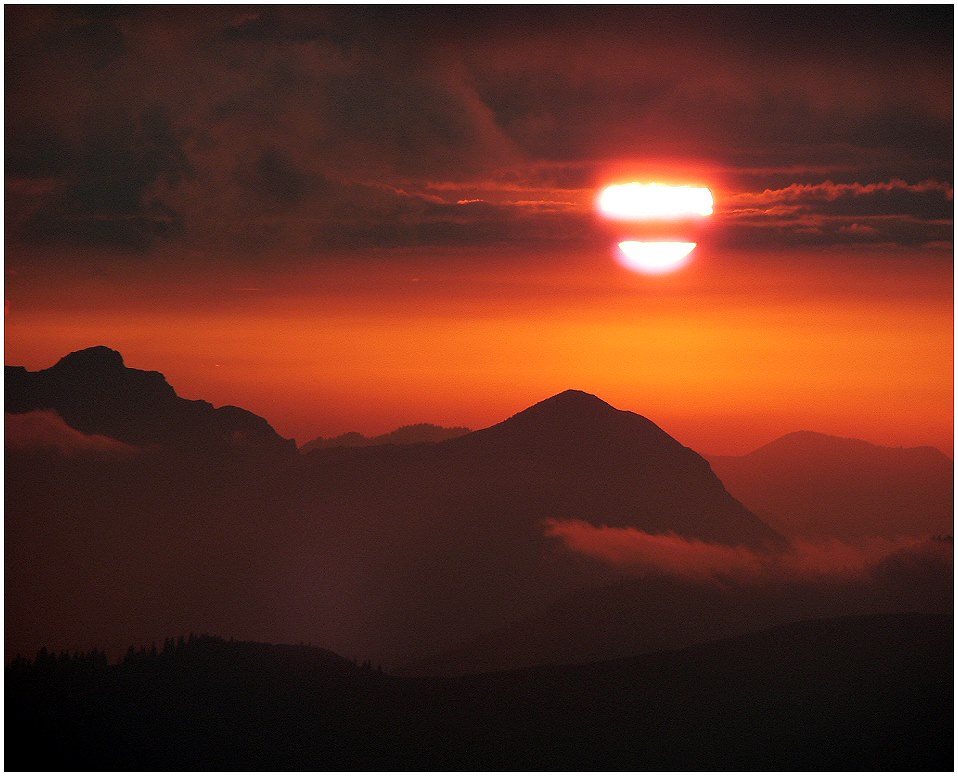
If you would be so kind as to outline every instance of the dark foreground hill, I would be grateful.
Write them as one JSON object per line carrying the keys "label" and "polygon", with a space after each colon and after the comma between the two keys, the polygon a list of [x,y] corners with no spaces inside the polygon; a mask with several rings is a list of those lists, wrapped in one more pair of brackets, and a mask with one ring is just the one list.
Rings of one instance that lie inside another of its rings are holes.
{"label": "dark foreground hill", "polygon": [[870,536],[886,537],[953,534],[954,464],[946,455],[931,447],[897,448],[879,446],[861,440],[840,438],[812,432],[795,432],[772,442],[742,457],[709,456],[710,464],[732,494],[779,531],[791,538],[852,540]]}
{"label": "dark foreground hill", "polygon": [[858,770],[953,770],[953,621],[950,616],[888,615],[802,622],[700,646],[587,665],[537,668],[454,679],[402,679],[355,666],[323,650],[199,639],[155,653],[131,654],[121,665],[108,666],[94,655],[70,660],[43,655],[35,664],[15,663],[6,670],[5,767],[11,770]]}

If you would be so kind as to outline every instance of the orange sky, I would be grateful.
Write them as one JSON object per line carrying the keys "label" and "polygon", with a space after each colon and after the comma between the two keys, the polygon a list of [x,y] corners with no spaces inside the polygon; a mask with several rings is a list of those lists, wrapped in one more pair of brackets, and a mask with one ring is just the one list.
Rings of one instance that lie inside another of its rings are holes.
{"label": "orange sky", "polygon": [[97,275],[59,279],[33,268],[7,278],[6,363],[43,369],[71,350],[102,343],[122,351],[128,366],[162,371],[181,396],[242,406],[266,417],[281,434],[303,441],[353,430],[375,435],[415,421],[483,428],[570,386],[594,393],[615,406],[646,415],[684,443],[706,453],[744,453],[786,432],[805,429],[892,445],[933,444],[950,453],[953,442],[953,321],[951,265],[945,250],[840,247],[772,252],[711,249],[700,244],[687,268],[667,276],[641,276],[616,265],[609,251],[433,250],[396,249],[367,254],[362,261],[296,262],[297,270],[198,270],[181,256],[179,273],[164,262],[162,277],[149,277],[149,269],[105,262]]}
{"label": "orange sky", "polygon": [[[5,7],[6,120],[5,131],[5,363],[44,369],[69,352],[100,343],[120,350],[129,366],[162,371],[182,396],[249,408],[298,441],[354,430],[374,435],[416,421],[482,428],[571,386],[647,416],[686,444],[707,453],[741,453],[801,428],[893,445],[933,444],[951,452],[953,433],[953,8],[946,6],[769,6],[30,6]],[[709,186],[715,212],[690,233],[631,232],[594,214],[599,186],[630,181]],[[612,244],[651,235],[700,245],[680,272],[653,278],[631,273],[613,260]]]}

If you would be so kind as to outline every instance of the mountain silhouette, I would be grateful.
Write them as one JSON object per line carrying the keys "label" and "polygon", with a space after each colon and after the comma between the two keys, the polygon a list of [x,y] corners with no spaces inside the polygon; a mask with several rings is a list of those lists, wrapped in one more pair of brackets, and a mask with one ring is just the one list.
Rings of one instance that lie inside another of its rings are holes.
{"label": "mountain silhouette", "polygon": [[264,419],[239,407],[227,406],[217,408],[205,401],[192,401],[179,397],[160,372],[127,368],[120,353],[103,345],[70,353],[48,369],[32,372],[18,366],[5,366],[5,410],[11,414],[38,410],[54,410],[70,426],[82,433],[104,435],[135,446],[160,445],[196,454],[229,451],[245,451],[287,453],[295,450],[295,442],[280,437]]}
{"label": "mountain silhouette", "polygon": [[[617,409],[583,391],[564,391],[488,428],[433,443],[328,447],[300,455],[262,419],[242,409],[180,399],[160,373],[127,368],[118,352],[102,347],[75,352],[44,371],[7,367],[6,410],[56,422],[24,424],[19,433],[76,431],[70,444],[7,444],[5,459],[5,647],[8,657],[38,649],[121,651],[174,633],[215,632],[258,642],[317,643],[330,651],[200,638],[187,647],[133,652],[119,665],[108,666],[103,652],[15,661],[7,673],[7,764],[39,769],[304,770],[620,770],[945,768],[951,760],[953,544],[945,539],[905,546],[855,573],[791,576],[782,569],[798,548],[731,496],[706,460],[642,416]],[[882,451],[863,443],[799,434],[745,457],[758,474],[784,490],[785,506],[825,498],[839,517],[820,524],[875,533],[875,516],[854,523],[841,489],[863,502],[882,478],[931,501],[898,502],[889,531],[927,519],[907,509],[952,503],[939,486],[946,470],[935,451]],[[651,546],[746,556],[775,575],[705,577],[599,560],[547,532],[550,520],[656,541]],[[794,619],[851,614],[886,616],[784,627],[751,637],[741,633]],[[419,678],[403,678],[357,667],[361,663],[418,668]],[[509,672],[437,680],[421,673],[458,674],[506,668]]]}
{"label": "mountain silhouette", "polygon": [[[28,649],[42,633],[59,630],[66,646],[87,644],[95,636],[156,638],[172,625],[193,630],[216,628],[253,637],[322,642],[334,650],[393,665],[427,655],[538,612],[572,590],[610,583],[617,571],[571,550],[546,532],[544,521],[569,519],[765,550],[784,546],[785,540],[730,497],[704,460],[644,417],[618,410],[582,391],[565,391],[489,428],[437,443],[318,449],[301,456],[262,419],[238,409],[179,398],[160,373],[126,368],[119,353],[103,347],[73,353],[45,371],[8,367],[7,410],[53,409],[77,430],[153,447],[153,454],[117,459],[28,448],[7,450],[7,542],[18,549],[7,559],[8,648]],[[245,434],[255,448],[291,454],[236,456],[236,440]],[[72,579],[66,588],[35,584],[36,576]]]}
{"label": "mountain silhouette", "polygon": [[[449,646],[539,611],[572,590],[606,583],[618,573],[605,564],[572,551],[545,532],[545,520],[569,519],[746,548],[762,552],[785,548],[787,542],[729,495],[704,459],[641,416],[619,410],[582,391],[565,391],[491,427],[431,445],[320,448],[301,457],[304,471],[297,510],[311,529],[300,531],[299,549],[317,568],[336,569],[357,580],[348,586],[350,599],[358,595],[354,585],[371,585],[374,591],[362,594],[362,610],[352,613],[348,626],[352,638],[363,639],[362,655],[385,641],[396,650],[392,655],[371,654],[372,658],[394,666],[398,654],[428,654],[439,641]],[[317,595],[312,606],[326,622],[344,622],[341,612]],[[317,573],[316,588],[330,582]],[[369,634],[389,635],[377,642]]]}
{"label": "mountain silhouette", "polygon": [[451,454],[474,459],[484,480],[497,480],[496,488],[503,492],[523,481],[526,486],[522,495],[537,504],[532,510],[544,518],[579,518],[597,525],[634,528],[653,534],[671,533],[708,542],[771,548],[784,546],[783,539],[729,495],[704,458],[677,441],[644,416],[617,409],[593,395],[577,390],[567,390],[535,405],[494,426],[444,443]]}
{"label": "mountain silhouette", "polygon": [[731,493],[778,530],[790,537],[812,539],[943,535],[953,533],[953,461],[933,447],[895,448],[878,446],[862,440],[841,438],[807,431],[790,433],[742,457],[709,456],[713,468]]}
{"label": "mountain silhouette", "polygon": [[391,432],[373,437],[368,437],[358,432],[350,432],[331,438],[318,437],[300,446],[300,453],[307,453],[312,450],[333,447],[360,447],[393,444],[399,445],[440,442],[470,433],[470,429],[463,427],[444,427],[427,423],[422,423],[403,426]]}

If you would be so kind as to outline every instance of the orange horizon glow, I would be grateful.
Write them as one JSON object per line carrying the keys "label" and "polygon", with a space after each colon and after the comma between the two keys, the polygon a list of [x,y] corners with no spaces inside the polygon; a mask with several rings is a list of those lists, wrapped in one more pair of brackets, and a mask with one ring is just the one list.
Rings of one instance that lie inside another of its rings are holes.
{"label": "orange horizon glow", "polygon": [[482,429],[563,390],[577,387],[617,407],[644,415],[691,448],[710,454],[742,454],[791,431],[809,430],[894,446],[935,445],[951,455],[953,440],[953,317],[951,265],[944,252],[916,251],[714,252],[679,272],[652,277],[628,271],[597,249],[593,254],[501,252],[451,258],[440,252],[393,256],[391,261],[356,260],[347,274],[341,264],[256,278],[223,266],[189,282],[140,278],[148,294],[116,294],[139,269],[124,265],[109,282],[98,276],[59,285],[53,276],[8,286],[5,363],[45,369],[69,352],[101,343],[121,351],[129,367],[162,372],[181,397],[243,407],[264,417],[284,436],[303,441],[355,430],[371,436],[417,422]]}

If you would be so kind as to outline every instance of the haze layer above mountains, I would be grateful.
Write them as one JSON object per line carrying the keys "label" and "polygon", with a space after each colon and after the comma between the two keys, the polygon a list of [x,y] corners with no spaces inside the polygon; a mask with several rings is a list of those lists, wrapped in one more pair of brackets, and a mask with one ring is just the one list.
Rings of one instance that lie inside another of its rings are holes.
{"label": "haze layer above mountains", "polygon": [[[565,391],[489,428],[437,442],[318,448],[301,455],[264,420],[241,409],[180,399],[159,373],[126,368],[119,353],[101,346],[71,354],[46,371],[6,367],[7,451],[7,653],[31,652],[40,646],[118,649],[192,630],[268,641],[313,642],[342,653],[400,666],[477,642],[511,624],[570,622],[564,615],[547,615],[586,595],[598,617],[626,617],[618,626],[639,635],[630,641],[594,639],[588,659],[622,655],[623,650],[678,646],[803,616],[851,612],[942,609],[951,577],[932,563],[933,580],[906,597],[901,574],[877,584],[874,569],[884,555],[929,553],[922,539],[950,532],[950,461],[936,451],[892,451],[856,442],[857,456],[845,454],[846,443],[821,436],[808,462],[794,451],[779,474],[767,449],[744,459],[712,461],[735,485],[732,491],[760,516],[729,494],[706,460],[639,415],[618,410],[582,391]],[[675,597],[677,584],[694,587],[685,600],[708,601],[718,577],[733,585],[740,609],[764,595],[761,617],[717,617],[711,629],[691,610],[644,641],[660,604]],[[859,548],[821,560],[800,544],[809,537],[855,539]],[[559,638],[556,649],[498,656],[496,667],[563,660],[570,653]],[[832,527],[802,504],[821,502],[815,491],[835,494]],[[801,476],[805,501],[795,495],[795,480],[780,480],[793,489],[785,502],[771,500],[777,476]],[[867,506],[883,493],[884,510],[870,524]],[[885,540],[878,554],[859,551],[872,536]],[[835,449],[838,459],[820,475],[824,450]],[[877,455],[883,463],[875,478],[865,464]],[[931,550],[935,559],[951,550],[941,541]],[[856,486],[840,489],[841,470]],[[769,573],[781,588],[769,598]],[[811,559],[818,575],[812,582],[806,572]],[[567,645],[587,638],[569,631]],[[845,576],[834,575],[837,556]],[[763,502],[759,483],[771,489]]]}

